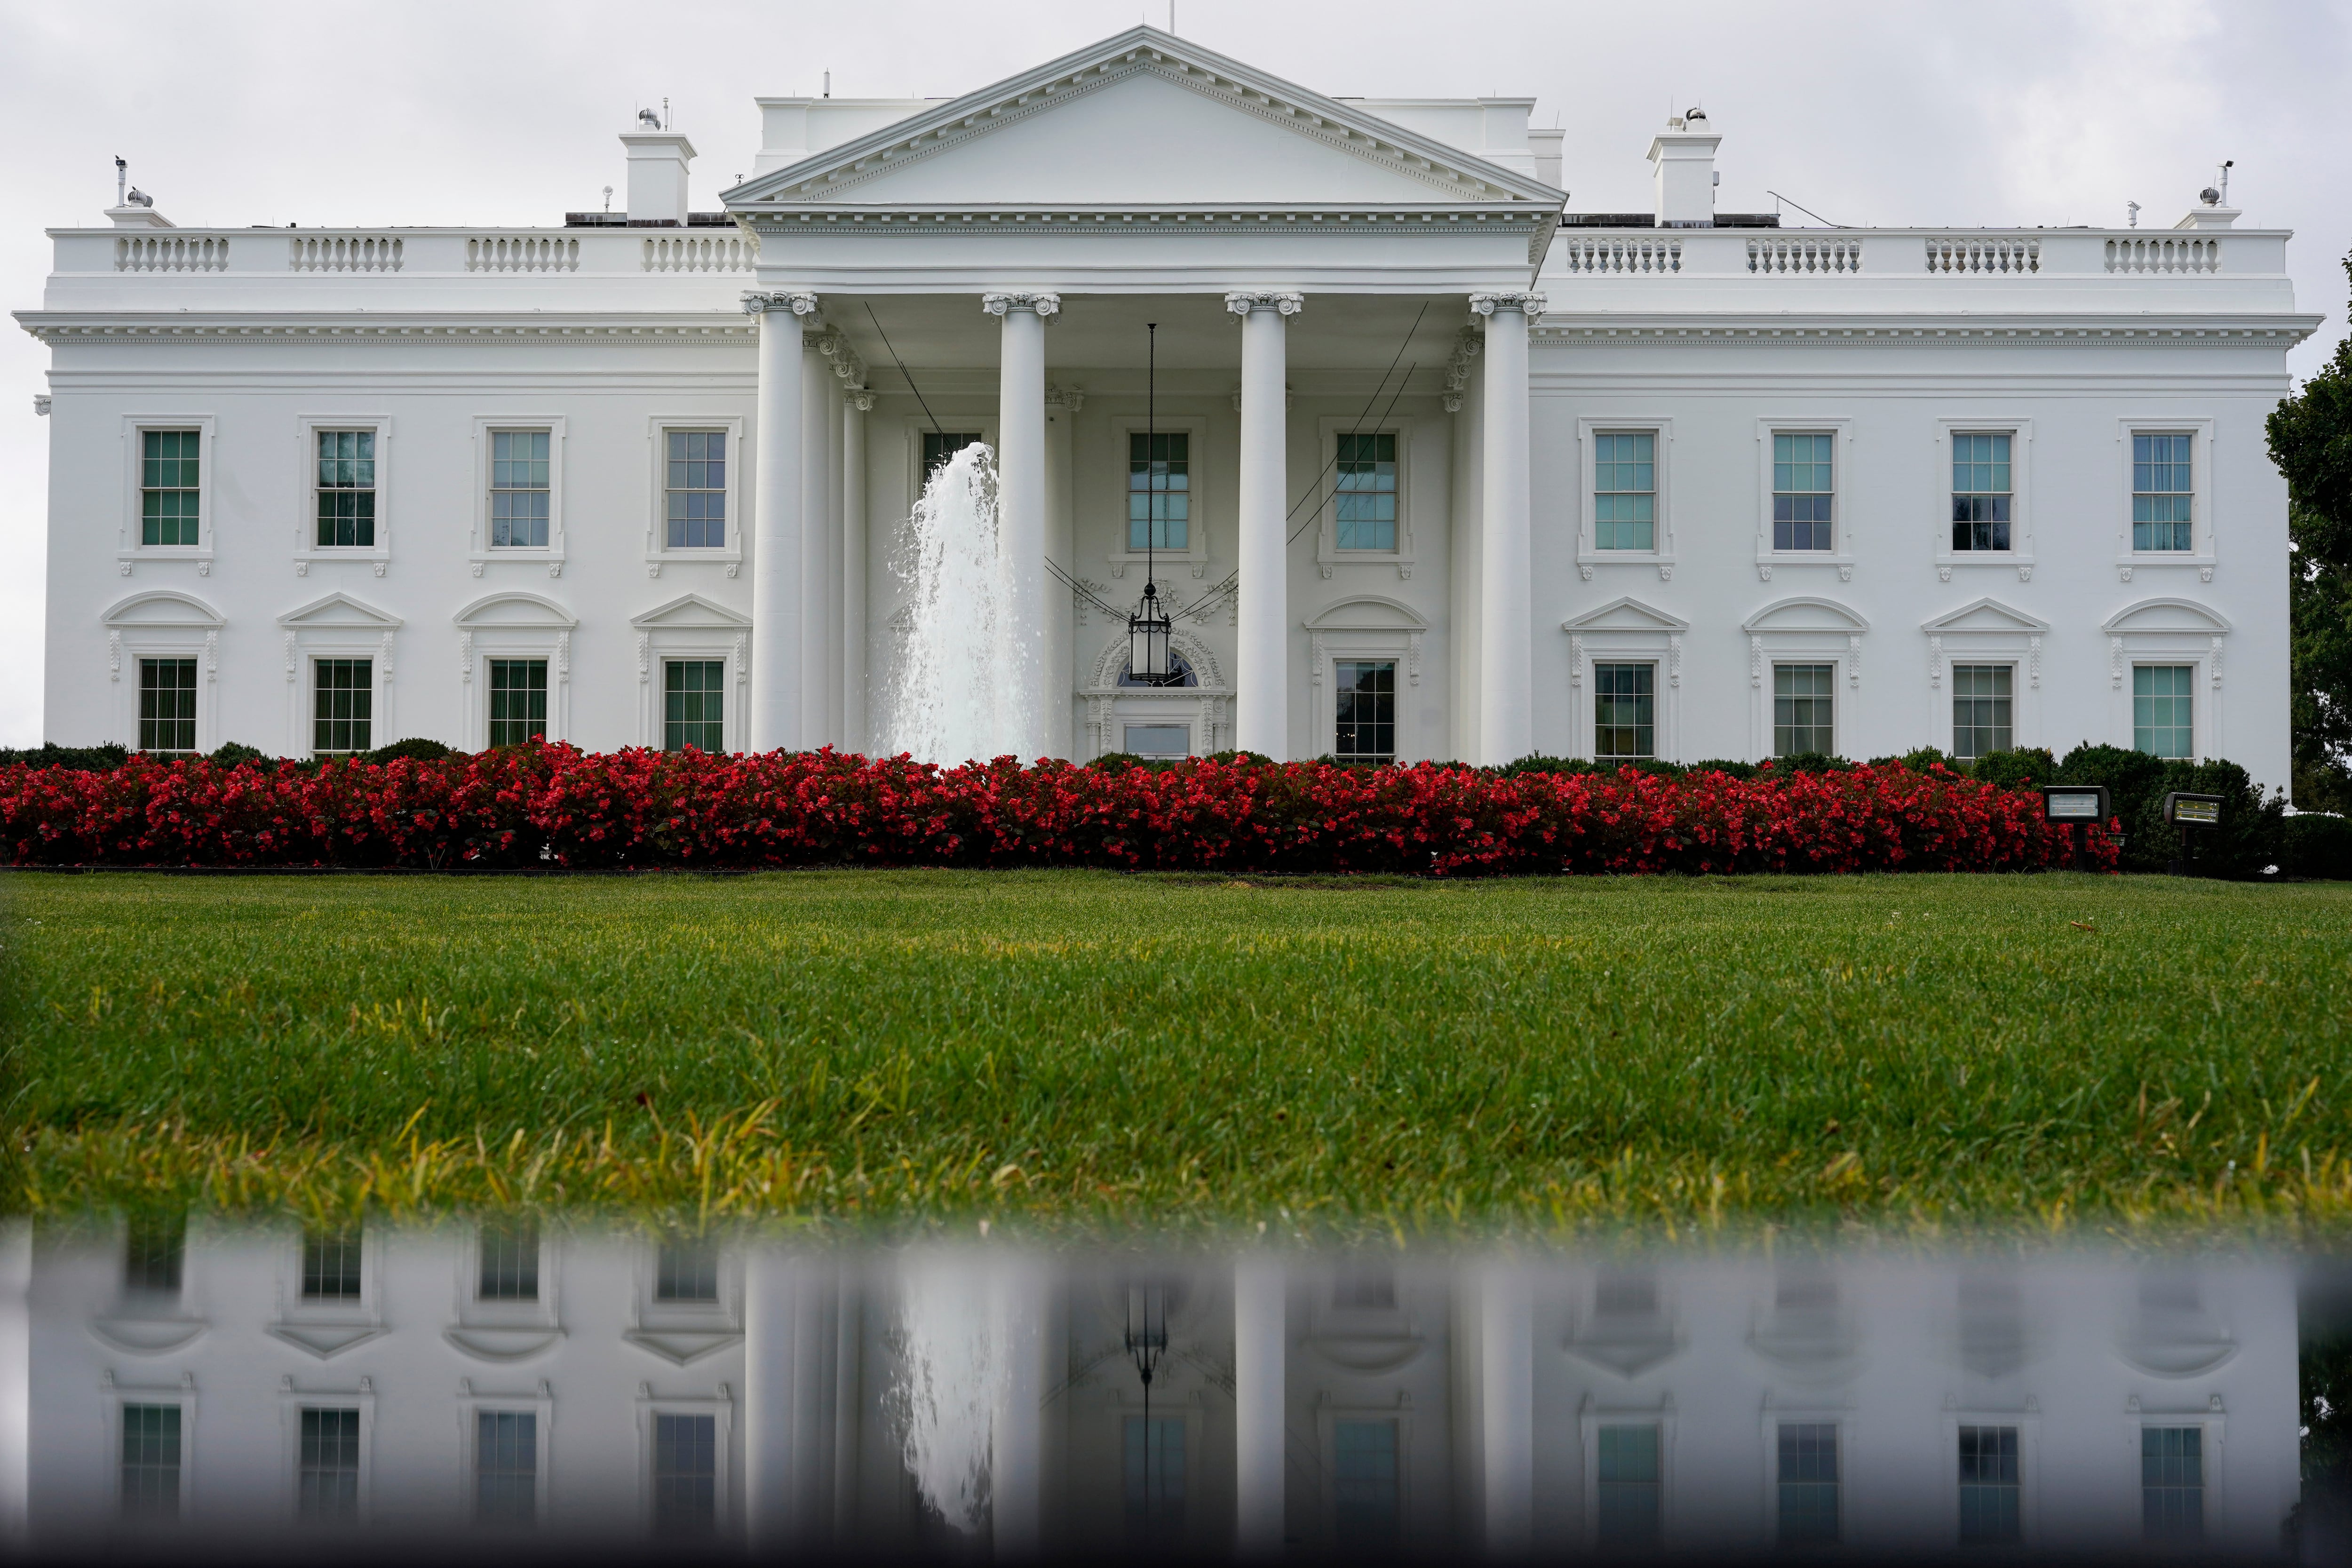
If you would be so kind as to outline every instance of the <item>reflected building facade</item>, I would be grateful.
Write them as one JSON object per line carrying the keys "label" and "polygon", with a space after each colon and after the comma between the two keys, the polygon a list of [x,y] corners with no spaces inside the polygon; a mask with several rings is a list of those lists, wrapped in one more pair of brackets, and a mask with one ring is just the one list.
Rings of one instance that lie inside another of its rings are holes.
{"label": "reflected building facade", "polygon": [[1763,1553],[1813,1545],[1934,1554],[1985,1545],[2066,1557],[2164,1550],[2277,1558],[2299,1491],[2296,1269],[2281,1260],[2170,1265],[2119,1257],[1596,1256],[1071,1258],[984,1248],[851,1252],[488,1221],[411,1229],[215,1229],[152,1223],[8,1238],[0,1376],[0,1503],[16,1543],[37,1552],[319,1549],[331,1533],[794,1554],[1310,1556],[1465,1551],[1489,1556]]}

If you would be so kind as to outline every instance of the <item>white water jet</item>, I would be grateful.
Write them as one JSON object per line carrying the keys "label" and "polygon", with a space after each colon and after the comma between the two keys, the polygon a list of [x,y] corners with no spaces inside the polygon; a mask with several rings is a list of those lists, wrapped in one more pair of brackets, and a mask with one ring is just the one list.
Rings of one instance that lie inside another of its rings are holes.
{"label": "white water jet", "polygon": [[1035,701],[1022,676],[1017,643],[1041,637],[1043,628],[1012,624],[1013,563],[1006,558],[1000,531],[995,456],[988,446],[974,442],[932,470],[910,520],[907,540],[894,568],[908,588],[908,627],[887,695],[885,752],[948,766],[1011,753],[1031,761],[1037,752]]}
{"label": "white water jet", "polygon": [[902,1458],[924,1500],[960,1533],[974,1537],[989,1522],[994,1419],[1006,1388],[1006,1363],[997,1343],[995,1317],[975,1288],[974,1270],[958,1259],[935,1258],[909,1263],[900,1279],[899,1328],[901,1372],[888,1396],[891,1411],[902,1433]]}

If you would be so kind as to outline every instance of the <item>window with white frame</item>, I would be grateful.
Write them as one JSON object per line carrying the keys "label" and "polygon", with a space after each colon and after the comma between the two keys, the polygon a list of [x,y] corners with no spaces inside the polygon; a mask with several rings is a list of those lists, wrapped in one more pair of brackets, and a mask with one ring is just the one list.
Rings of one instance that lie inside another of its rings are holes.
{"label": "window with white frame", "polygon": [[1836,666],[1826,663],[1790,663],[1773,666],[1773,756],[1778,757],[1835,752],[1834,697]]}
{"label": "window with white frame", "polygon": [[2136,552],[2189,552],[2192,550],[2193,466],[2193,437],[2187,433],[2135,433],[2132,437],[2132,549]]}
{"label": "window with white frame", "polygon": [[1777,552],[1833,551],[1834,463],[1834,436],[1827,432],[1776,432],[1773,437],[1773,549]]}
{"label": "window with white frame", "polygon": [[1182,431],[1129,432],[1129,552],[1154,551],[1186,552],[1191,546],[1190,434]]}
{"label": "window with white frame", "polygon": [[314,488],[315,544],[321,549],[351,548],[370,549],[376,544],[377,507],[376,433],[373,429],[318,429],[313,432],[316,447]]}
{"label": "window with white frame", "polygon": [[1130,754],[1151,758],[1181,758],[1191,754],[1190,726],[1182,723],[1128,723],[1123,725],[1123,747]]}
{"label": "window with white frame", "polygon": [[152,1522],[173,1521],[180,1517],[183,1484],[184,1410],[180,1404],[126,1403],[121,1406],[119,1497],[121,1514],[126,1520]]}
{"label": "window with white frame", "polygon": [[186,1222],[184,1214],[133,1215],[126,1227],[123,1285],[126,1294],[152,1298],[176,1298],[181,1291],[184,1267]]}
{"label": "window with white frame", "polygon": [[722,430],[670,430],[666,432],[667,463],[665,495],[666,547],[671,549],[723,549],[727,542],[727,432]]}
{"label": "window with white frame", "polygon": [[653,1520],[656,1533],[666,1538],[707,1536],[716,1529],[718,1491],[716,1417],[712,1415],[657,1413],[654,1415]]}
{"label": "window with white frame", "polygon": [[1655,665],[1648,662],[1609,662],[1592,666],[1595,693],[1594,756],[1597,761],[1630,762],[1656,756]]}
{"label": "window with white frame", "polygon": [[547,548],[549,542],[551,504],[551,432],[541,430],[492,430],[489,485],[489,545],[493,548]]}
{"label": "window with white frame", "polygon": [[349,755],[373,750],[373,659],[362,658],[321,658],[314,660],[314,697],[312,752],[320,755]]}
{"label": "window with white frame", "polygon": [[305,1406],[299,1411],[299,1444],[297,1477],[297,1516],[305,1522],[346,1523],[357,1521],[359,1508],[361,1410],[354,1408]]}
{"label": "window with white frame", "polygon": [[1783,1544],[1837,1542],[1841,1537],[1840,1429],[1832,1423],[1783,1423],[1777,1429],[1778,1538]]}
{"label": "window with white frame", "polygon": [[539,1435],[536,1411],[478,1410],[475,1413],[474,1514],[478,1523],[499,1525],[528,1525],[535,1522],[538,1484]]}
{"label": "window with white frame", "polygon": [[659,1246],[656,1260],[655,1300],[667,1303],[715,1303],[719,1299],[719,1252],[708,1238],[675,1237],[664,1240]]}
{"label": "window with white frame", "polygon": [[160,752],[193,752],[196,748],[197,660],[194,658],[143,658],[139,660],[139,751]]}
{"label": "window with white frame", "polygon": [[1989,752],[2013,750],[2013,667],[2004,664],[1956,664],[1952,667],[1953,718],[1952,755],[1969,762]]}
{"label": "window with white frame", "polygon": [[362,1238],[358,1226],[345,1226],[307,1232],[302,1239],[300,1295],[304,1301],[356,1301],[362,1299]]}
{"label": "window with white frame", "polygon": [[1960,1542],[1965,1544],[2014,1543],[2021,1539],[2021,1476],[2018,1426],[1962,1425],[1958,1429],[1958,1470]]}
{"label": "window with white frame", "polygon": [[1334,665],[1337,692],[1334,754],[1342,762],[1381,763],[1396,760],[1396,660],[1339,659]]}
{"label": "window with white frame", "polygon": [[2012,549],[2013,436],[2008,432],[1954,432],[1951,436],[1951,550],[1956,552],[2009,552]]}
{"label": "window with white frame", "polygon": [[663,749],[677,752],[691,747],[714,755],[724,752],[724,661],[717,659],[670,659],[664,662],[664,710]]}
{"label": "window with white frame", "polygon": [[922,472],[925,479],[967,447],[980,444],[984,438],[980,431],[922,431]]}
{"label": "window with white frame", "polygon": [[1636,1548],[1654,1545],[1659,1539],[1661,1521],[1660,1426],[1655,1423],[1601,1426],[1596,1434],[1595,1543],[1605,1548]]}
{"label": "window with white frame", "polygon": [[1393,1419],[1339,1419],[1332,1426],[1336,1546],[1340,1552],[1391,1550],[1399,1541],[1401,1520],[1401,1480],[1398,1423]]}
{"label": "window with white frame", "polygon": [[2204,1458],[2201,1426],[2144,1426],[2141,1433],[2142,1516],[2145,1535],[2152,1541],[2193,1541],[2202,1539],[2204,1524]]}
{"label": "window with white frame", "polygon": [[521,744],[534,739],[544,739],[547,732],[547,659],[494,658],[488,660],[489,700],[488,742],[492,747]]}
{"label": "window with white frame", "polygon": [[198,544],[201,504],[201,429],[148,429],[141,431],[141,545],[147,547],[191,547]]}
{"label": "window with white frame", "polygon": [[2196,666],[2189,664],[2143,664],[2133,667],[2133,727],[2135,749],[2166,759],[2188,759],[2194,755],[2194,690]]}
{"label": "window with white frame", "polygon": [[1342,551],[1394,552],[1398,546],[1398,480],[1397,437],[1394,432],[1341,433],[1336,437],[1334,495],[1336,549]]}
{"label": "window with white frame", "polygon": [[1652,431],[1602,432],[1594,435],[1594,547],[1598,550],[1654,551],[1656,547],[1656,433]]}
{"label": "window with white frame", "polygon": [[1184,1420],[1181,1417],[1129,1415],[1123,1422],[1123,1490],[1124,1514],[1130,1543],[1144,1551],[1163,1551],[1181,1535],[1185,1523],[1187,1466]]}
{"label": "window with white frame", "polygon": [[540,1236],[536,1223],[523,1216],[488,1221],[480,1230],[477,1300],[483,1301],[537,1302],[540,1296]]}

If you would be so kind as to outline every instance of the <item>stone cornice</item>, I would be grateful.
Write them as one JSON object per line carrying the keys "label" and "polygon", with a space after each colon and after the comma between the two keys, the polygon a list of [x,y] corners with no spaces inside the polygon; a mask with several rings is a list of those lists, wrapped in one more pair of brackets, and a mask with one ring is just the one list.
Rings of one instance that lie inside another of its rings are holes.
{"label": "stone cornice", "polygon": [[1968,317],[1906,315],[1877,318],[1826,317],[1809,321],[1779,314],[1768,318],[1679,316],[1645,318],[1612,313],[1555,314],[1530,331],[1531,346],[1555,348],[1620,346],[1669,347],[1783,346],[1800,342],[1819,347],[2021,347],[2089,346],[2292,347],[2316,331],[2324,317],[2270,315],[2176,317],[2127,316]]}
{"label": "stone cornice", "polygon": [[250,342],[337,342],[449,343],[512,341],[664,345],[749,343],[757,334],[757,321],[736,313],[653,316],[536,313],[516,316],[408,315],[382,312],[289,315],[255,313],[117,313],[19,311],[14,317],[26,331],[47,345],[149,342],[163,340]]}

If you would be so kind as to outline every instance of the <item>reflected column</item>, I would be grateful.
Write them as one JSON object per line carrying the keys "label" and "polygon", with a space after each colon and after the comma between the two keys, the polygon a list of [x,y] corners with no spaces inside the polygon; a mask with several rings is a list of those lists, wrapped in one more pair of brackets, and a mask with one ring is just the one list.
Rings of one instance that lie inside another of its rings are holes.
{"label": "reflected column", "polygon": [[1498,1265],[1486,1269],[1478,1280],[1479,1377],[1482,1468],[1480,1497],[1485,1550],[1490,1557],[1516,1559],[1527,1555],[1531,1546],[1533,1500],[1533,1308],[1531,1281],[1517,1268]]}
{"label": "reflected column", "polygon": [[1236,1267],[1234,1279],[1234,1342],[1236,1450],[1236,1551],[1244,1558],[1278,1557],[1284,1545],[1286,1403],[1286,1282],[1279,1260],[1260,1257],[1243,1259]]}

